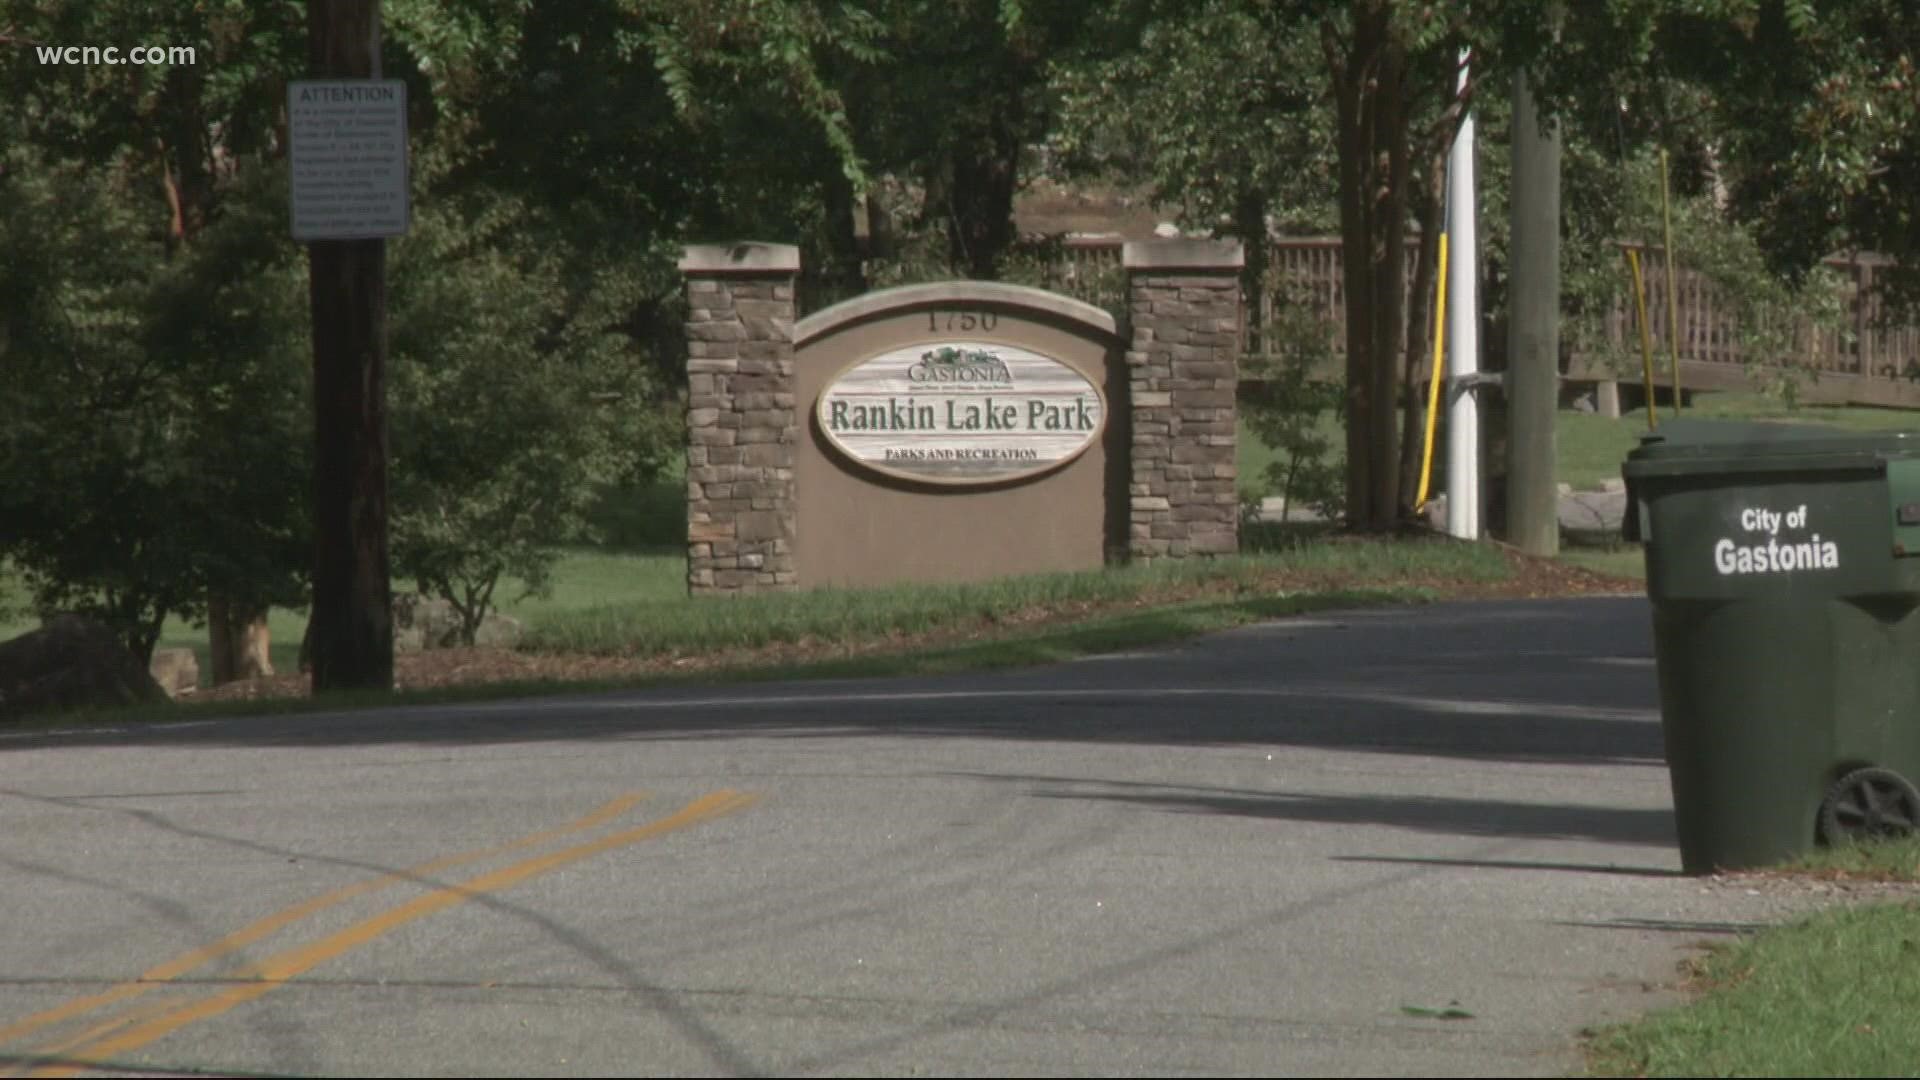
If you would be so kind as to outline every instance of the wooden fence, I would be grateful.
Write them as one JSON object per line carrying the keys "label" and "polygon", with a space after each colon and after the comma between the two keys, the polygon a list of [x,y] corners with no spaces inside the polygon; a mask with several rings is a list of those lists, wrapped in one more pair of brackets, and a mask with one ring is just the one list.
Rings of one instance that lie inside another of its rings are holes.
{"label": "wooden fence", "polygon": [[[1747,346],[1738,315],[1706,276],[1681,266],[1676,275],[1682,384],[1691,390],[1751,388],[1758,379],[1796,377],[1800,400],[1920,408],[1920,326],[1885,322],[1882,301],[1872,285],[1891,261],[1881,255],[1865,254],[1825,261],[1842,279],[1845,326],[1826,325],[1799,314],[1783,314],[1789,325],[1777,328],[1791,366],[1748,365]],[[1343,354],[1345,334],[1341,244],[1337,237],[1276,239],[1272,252],[1268,287],[1259,293],[1263,325],[1272,325],[1279,304],[1305,304],[1324,323],[1334,356]],[[1639,336],[1629,290],[1623,286],[1612,310],[1601,316],[1605,353],[1564,355],[1563,372],[1571,381],[1638,380]],[[1651,245],[1633,245],[1639,252],[1647,296],[1648,319],[1661,386],[1669,386],[1666,284],[1662,250]],[[1095,237],[1069,237],[1062,246],[1066,277],[1094,276],[1119,267],[1121,240]],[[1409,283],[1419,246],[1412,237],[1407,244]],[[1504,358],[1489,355],[1484,361],[1498,367]],[[1623,285],[1627,274],[1625,257],[1620,262]]]}

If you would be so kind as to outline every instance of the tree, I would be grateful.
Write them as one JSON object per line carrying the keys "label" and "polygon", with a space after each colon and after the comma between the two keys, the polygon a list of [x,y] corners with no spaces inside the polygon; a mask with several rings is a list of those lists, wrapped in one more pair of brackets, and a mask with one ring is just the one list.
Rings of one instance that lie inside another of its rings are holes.
{"label": "tree", "polygon": [[277,210],[257,191],[236,198],[191,251],[157,263],[147,203],[115,174],[51,165],[16,147],[0,189],[0,286],[10,298],[4,335],[10,392],[0,398],[0,469],[10,480],[0,498],[0,547],[23,573],[40,609],[76,608],[104,618],[138,656],[149,655],[167,615],[202,619],[209,594],[243,596],[260,603],[297,603],[304,591],[304,383],[296,270]]}
{"label": "tree", "polygon": [[[115,173],[112,184],[93,189],[95,197],[112,197],[124,212],[109,214],[122,231],[97,238],[132,257],[122,268],[132,287],[149,289],[135,316],[149,329],[139,369],[155,388],[178,376],[180,386],[193,385],[195,367],[212,352],[222,364],[239,365],[206,402],[175,402],[196,420],[240,434],[272,429],[270,424],[242,425],[220,410],[246,410],[232,403],[256,358],[247,341],[280,329],[263,325],[245,277],[290,251],[231,250],[247,242],[230,230],[210,256],[196,251],[204,235],[219,226],[228,203],[252,178],[251,165],[269,155],[276,137],[274,88],[289,66],[297,40],[298,13],[225,0],[179,9],[110,1],[97,4],[51,3],[16,9],[7,31],[15,39],[3,75],[18,109],[20,142],[41,148],[42,155],[15,167],[56,171],[77,162]],[[265,666],[264,613],[268,598],[284,592],[276,552],[212,554],[203,576],[215,593],[185,607],[213,624],[215,680],[229,677],[242,665]],[[195,49],[194,62],[113,66],[40,63],[33,46],[49,43],[126,40],[177,43]],[[277,502],[272,480],[260,491],[227,493],[259,511]],[[257,625],[261,649],[249,657],[231,628]],[[58,301],[69,317],[88,301],[79,295]],[[52,602],[54,583],[42,579],[43,601]],[[236,518],[233,505],[220,504],[209,511]],[[171,317],[175,311],[195,311],[199,320]],[[246,532],[229,532],[229,543],[243,542]],[[285,518],[267,531],[284,536]],[[129,604],[123,587],[113,607]],[[202,496],[215,496],[212,476]],[[219,324],[229,310],[238,321]]]}
{"label": "tree", "polygon": [[[1423,299],[1407,311],[1406,238],[1409,223],[1430,224],[1438,215],[1438,157],[1465,107],[1453,89],[1458,52],[1468,41],[1464,24],[1433,5],[1413,5],[1384,0],[1314,3],[1212,0],[1201,6],[1147,6],[1150,16],[1139,50],[1096,71],[1105,78],[1069,78],[1070,146],[1097,146],[1103,93],[1114,102],[1105,125],[1145,159],[1158,195],[1185,203],[1193,221],[1239,236],[1249,248],[1249,289],[1262,289],[1268,220],[1325,220],[1319,207],[1333,208],[1342,234],[1346,323],[1347,512],[1350,525],[1364,529],[1389,528],[1402,514],[1401,475],[1412,467],[1411,455],[1402,461],[1399,421],[1410,364],[1404,357],[1425,332]],[[1424,298],[1433,259],[1424,251],[1414,296]],[[1438,230],[1426,228],[1422,239],[1431,244]]]}
{"label": "tree", "polygon": [[[305,25],[300,6],[221,0],[185,5],[50,1],[8,9],[0,75],[11,108],[0,113],[0,355],[8,378],[0,381],[0,550],[45,605],[80,606],[108,615],[137,652],[149,651],[165,617],[207,618],[216,599],[244,613],[302,600],[310,552],[307,460],[313,440],[304,357],[305,289],[286,226],[281,117],[284,81],[304,71]],[[735,0],[694,6],[638,0],[536,6],[513,0],[388,0],[385,69],[411,88],[417,208],[448,207],[492,243],[512,234],[514,254],[492,253],[440,230],[430,208],[420,261],[453,279],[482,282],[484,297],[442,299],[503,335],[496,343],[456,334],[463,387],[513,386],[530,411],[507,424],[555,426],[589,441],[546,450],[515,482],[569,499],[579,478],[643,472],[671,447],[669,354],[644,371],[633,343],[649,338],[650,289],[676,283],[670,253],[692,228],[724,230],[794,203],[805,184],[766,185],[753,172],[685,153],[689,125],[719,122],[727,146],[759,148],[757,161],[779,161],[780,146],[757,135],[799,111],[841,172],[859,173],[834,102],[822,92],[810,49],[857,36],[858,17],[824,17],[812,3]],[[200,50],[190,66],[40,65],[31,46],[79,41],[184,43]],[[398,478],[427,512],[485,525],[499,508],[489,473],[468,489]],[[567,94],[541,112],[514,112],[528,85],[557,86]],[[597,62],[572,82],[567,56],[584,48]],[[539,294],[527,312],[508,311],[525,281]],[[542,536],[572,535],[569,502]],[[582,412],[619,412],[618,424],[578,424]],[[725,47],[706,48],[704,35],[726,30]],[[444,344],[410,352],[441,362]]]}
{"label": "tree", "polygon": [[[1475,89],[1524,76],[1541,89],[1541,115],[1566,118],[1571,156],[1589,167],[1569,188],[1567,224],[1585,242],[1568,244],[1574,308],[1592,313],[1612,300],[1617,281],[1612,244],[1625,214],[1621,178],[1630,127],[1636,149],[1650,139],[1645,124],[1622,123],[1617,102],[1646,100],[1662,49],[1684,50],[1704,26],[1730,43],[1709,54],[1722,64],[1755,25],[1755,0],[1570,4],[1556,34],[1555,5],[1514,0],[1463,7],[1388,0],[1211,0],[1200,5],[1143,5],[1149,28],[1137,52],[1106,71],[1151,70],[1156,79],[1142,87],[1121,79],[1068,78],[1068,145],[1117,163],[1136,153],[1162,197],[1182,192],[1209,205],[1199,223],[1241,234],[1257,254],[1256,207],[1279,217],[1307,199],[1275,199],[1272,188],[1308,187],[1332,165],[1336,176],[1321,189],[1337,199],[1344,268],[1349,525],[1362,529],[1386,529],[1408,510],[1414,413],[1397,411],[1418,401],[1408,378],[1423,359],[1444,150],[1467,107],[1484,104],[1497,122],[1482,129],[1498,136],[1506,102]],[[1488,186],[1489,307],[1496,313],[1504,297],[1503,187]],[[1407,289],[1405,239],[1411,223],[1422,238],[1413,288]],[[1325,132],[1319,151],[1293,149],[1290,139],[1303,132]],[[1087,132],[1130,132],[1129,145],[1115,151]],[[1459,63],[1470,54],[1472,80],[1457,91]],[[1487,160],[1494,180],[1504,183],[1504,162]],[[1268,144],[1294,150],[1268,159]]]}
{"label": "tree", "polygon": [[[1055,127],[1059,96],[1051,78],[1054,66],[1078,57],[1112,51],[1130,39],[1135,4],[1101,4],[1090,0],[873,0],[867,49],[842,51],[822,65],[823,76],[843,103],[854,148],[867,176],[892,179],[899,188],[911,188],[918,227],[941,235],[945,263],[954,272],[977,278],[999,278],[1018,239],[1012,216],[1015,195],[1034,172],[1034,154]],[[827,190],[836,250],[851,247],[853,189]]]}
{"label": "tree", "polygon": [[1920,193],[1909,179],[1920,166],[1920,12],[1902,0],[1786,1],[1748,6],[1737,19],[1676,18],[1664,25],[1656,41],[1661,72],[1699,90],[1710,126],[1717,179],[1724,183],[1733,215],[1753,228],[1777,269],[1797,276],[1838,250],[1865,249],[1891,254],[1896,262],[1885,282],[1893,299],[1911,307],[1920,301]]}
{"label": "tree", "polygon": [[545,234],[531,214],[510,200],[496,198],[470,207],[447,203],[417,213],[411,234],[395,245],[390,315],[392,332],[393,545],[395,574],[450,602],[461,617],[463,637],[470,644],[505,577],[518,578],[531,593],[545,590],[558,545],[586,537],[587,513],[601,484],[659,466],[663,421],[643,367],[632,354],[602,296],[571,293],[558,255],[527,239]]}
{"label": "tree", "polygon": [[[1225,233],[1241,240],[1245,250],[1244,289],[1252,297],[1268,288],[1270,231],[1326,232],[1335,220],[1332,116],[1322,106],[1322,85],[1313,68],[1319,57],[1310,39],[1269,40],[1254,10],[1240,0],[1212,0],[1178,9],[1143,26],[1135,49],[1068,58],[1054,65],[1060,118],[1047,143],[1057,170],[1069,176],[1120,180],[1130,186],[1144,179],[1153,202],[1177,208],[1182,226]],[[1247,309],[1249,350],[1279,352],[1283,338],[1268,342],[1260,304]]]}

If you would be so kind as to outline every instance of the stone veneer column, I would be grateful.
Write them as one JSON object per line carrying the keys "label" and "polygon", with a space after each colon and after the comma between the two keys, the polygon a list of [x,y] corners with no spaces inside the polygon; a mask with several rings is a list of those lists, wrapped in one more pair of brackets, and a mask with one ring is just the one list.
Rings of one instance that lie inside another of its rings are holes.
{"label": "stone veneer column", "polygon": [[1243,250],[1237,241],[1176,240],[1126,243],[1122,258],[1128,277],[1131,340],[1127,351],[1131,405],[1129,554],[1137,560],[1237,552],[1239,501],[1236,489],[1236,401]]}
{"label": "stone veneer column", "polygon": [[794,280],[799,268],[798,249],[784,244],[690,245],[678,266],[686,277],[689,396],[687,426],[688,585],[690,594],[729,594],[794,587],[794,444],[797,432],[793,379]]}

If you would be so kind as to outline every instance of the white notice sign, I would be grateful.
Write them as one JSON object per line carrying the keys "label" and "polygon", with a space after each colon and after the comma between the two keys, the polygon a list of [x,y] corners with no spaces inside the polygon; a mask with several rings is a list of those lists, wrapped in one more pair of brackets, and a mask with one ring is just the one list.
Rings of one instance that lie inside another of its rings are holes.
{"label": "white notice sign", "polygon": [[403,235],[409,223],[406,105],[406,87],[402,80],[347,79],[293,81],[288,86],[289,144],[292,234],[297,241],[368,239]]}

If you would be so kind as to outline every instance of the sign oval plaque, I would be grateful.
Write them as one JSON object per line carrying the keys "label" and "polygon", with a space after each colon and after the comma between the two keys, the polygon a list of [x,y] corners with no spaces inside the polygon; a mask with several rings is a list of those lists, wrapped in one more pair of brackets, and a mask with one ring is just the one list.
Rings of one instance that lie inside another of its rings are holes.
{"label": "sign oval plaque", "polygon": [[1080,371],[1052,357],[1018,346],[949,340],[880,352],[843,370],[818,397],[816,419],[828,442],[846,457],[878,472],[907,479],[955,485],[998,483],[1046,472],[1068,463],[1092,445],[1104,428],[1107,404],[1099,387]]}

